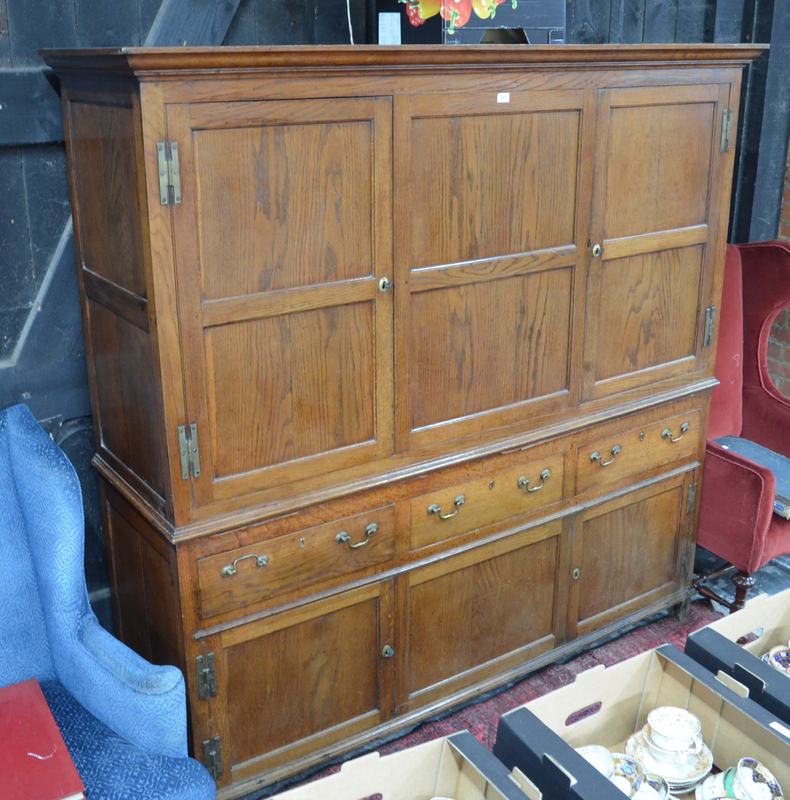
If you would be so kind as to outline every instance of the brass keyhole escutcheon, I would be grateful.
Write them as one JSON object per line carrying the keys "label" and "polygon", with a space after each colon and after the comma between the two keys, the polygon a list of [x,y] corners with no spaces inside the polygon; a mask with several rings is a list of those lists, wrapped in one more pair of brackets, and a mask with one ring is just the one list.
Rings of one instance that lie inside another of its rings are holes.
{"label": "brass keyhole escutcheon", "polygon": [[580,576],[580,570],[576,567],[572,572],[572,577],[573,581],[575,581],[579,580]]}
{"label": "brass keyhole escutcheon", "polygon": [[385,645],[382,650],[381,653],[384,658],[390,658],[394,656],[394,649],[389,645]]}
{"label": "brass keyhole escutcheon", "polygon": [[604,251],[602,246],[599,244],[594,244],[591,249],[591,254],[592,252],[593,257],[598,258],[601,256]]}
{"label": "brass keyhole escutcheon", "polygon": [[382,277],[379,281],[378,285],[379,291],[383,293],[388,291],[393,285],[392,281],[391,281],[386,277]]}

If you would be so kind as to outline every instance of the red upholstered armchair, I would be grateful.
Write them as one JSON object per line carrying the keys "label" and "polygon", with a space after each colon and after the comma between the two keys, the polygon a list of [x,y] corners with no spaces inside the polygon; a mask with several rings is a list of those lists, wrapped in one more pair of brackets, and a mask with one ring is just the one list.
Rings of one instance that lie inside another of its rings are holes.
{"label": "red upholstered armchair", "polygon": [[[790,242],[772,241],[728,247],[715,371],[720,384],[713,391],[701,501],[698,544],[730,565],[695,581],[695,588],[704,596],[724,603],[732,611],[742,607],[749,589],[756,583],[752,574],[777,556],[790,554],[790,522],[773,512],[778,474],[782,483],[782,466],[775,471],[743,455],[742,450],[762,452],[758,445],[790,458],[790,400],[776,389],[767,370],[768,339],[774,320],[781,311],[790,306]],[[705,582],[728,571],[734,571],[735,602],[725,602]]]}

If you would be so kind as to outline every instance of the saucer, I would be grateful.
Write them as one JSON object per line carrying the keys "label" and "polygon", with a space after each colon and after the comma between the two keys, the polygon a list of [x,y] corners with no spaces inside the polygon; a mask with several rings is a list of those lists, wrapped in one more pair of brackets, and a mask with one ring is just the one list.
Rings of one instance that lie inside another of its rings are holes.
{"label": "saucer", "polygon": [[626,753],[640,763],[645,771],[657,774],[665,778],[670,785],[670,790],[674,792],[681,791],[690,791],[707,776],[713,765],[713,758],[710,749],[703,743],[700,752],[690,758],[688,763],[675,765],[660,763],[653,757],[642,730],[628,738],[625,749]]}

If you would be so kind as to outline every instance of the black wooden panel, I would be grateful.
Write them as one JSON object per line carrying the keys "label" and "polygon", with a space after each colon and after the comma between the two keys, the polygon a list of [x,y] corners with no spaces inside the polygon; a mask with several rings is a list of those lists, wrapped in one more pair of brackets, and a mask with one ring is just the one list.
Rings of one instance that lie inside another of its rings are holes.
{"label": "black wooden panel", "polygon": [[[64,228],[70,221],[69,191],[64,147],[51,144],[21,149],[28,209],[32,264],[36,274],[42,275],[48,267],[64,233]],[[74,273],[69,273],[70,282],[75,283]]]}
{"label": "black wooden panel", "polygon": [[642,41],[644,30],[645,0],[613,0],[612,5],[610,25],[610,43],[638,43]]}
{"label": "black wooden panel", "polygon": [[140,27],[139,36],[139,42],[144,43],[150,31],[161,5],[161,0],[138,0],[137,4],[139,8],[139,23]]}
{"label": "black wooden panel", "polygon": [[77,46],[75,7],[73,2],[46,0],[7,0],[9,29],[11,33],[11,62],[14,67],[30,66],[41,67],[42,63],[37,53],[38,49],[56,47],[72,47]]}
{"label": "black wooden panel", "polygon": [[[755,178],[749,241],[759,241],[777,237],[781,209],[790,120],[790,6],[787,2],[778,2],[773,7],[773,16],[770,34],[771,47],[770,54],[764,58],[767,63],[764,110],[758,140],[758,160]],[[767,3],[758,4],[758,19],[768,17],[764,10]],[[767,38],[758,21],[755,35]]]}
{"label": "black wooden panel", "polygon": [[5,69],[0,70],[0,140],[0,146],[55,142],[62,142],[64,137],[60,96],[54,87],[55,79],[52,74],[36,68],[26,68],[21,70]]}
{"label": "black wooden panel", "polygon": [[678,10],[678,0],[647,0],[645,6],[644,29],[643,41],[651,43],[671,43],[675,41]]}
{"label": "black wooden panel", "polygon": [[164,0],[144,43],[149,46],[218,45],[224,40],[240,0]]}
{"label": "black wooden panel", "polygon": [[7,6],[7,0],[0,0],[0,67],[5,67],[10,66],[11,62],[10,43]]}
{"label": "black wooden panel", "polygon": [[[730,241],[745,242],[750,240],[752,206],[755,199],[755,188],[764,112],[769,62],[770,55],[766,54],[746,69],[740,105],[741,111],[740,115],[736,157],[736,167],[731,215]],[[740,35],[744,41],[762,41],[769,37],[773,18],[773,8],[758,7],[750,0],[746,0],[744,11],[744,27]]]}
{"label": "black wooden panel", "polygon": [[238,8],[225,38],[222,44],[235,46],[260,45],[256,15],[256,0],[241,0]]}
{"label": "black wooden panel", "polygon": [[723,43],[738,43],[742,41],[741,35],[743,23],[745,0],[716,0],[709,9],[709,20],[708,24],[712,29],[711,41]]}
{"label": "black wooden panel", "polygon": [[612,4],[611,0],[576,0],[576,2],[570,2],[567,7],[566,36],[567,43],[580,44],[606,43],[609,41]]}
{"label": "black wooden panel", "polygon": [[349,0],[348,8],[345,0],[313,0],[314,8],[314,41],[318,44],[350,44],[352,35],[349,30],[349,13],[351,20],[351,29],[353,33],[353,41],[358,44],[365,42],[365,11],[364,0]]}
{"label": "black wooden panel", "polygon": [[0,263],[2,267],[2,276],[0,296],[0,361],[8,359],[16,346],[20,331],[39,287],[38,281],[33,273],[28,226],[24,176],[20,149],[15,147],[0,148],[0,184],[4,193],[0,205]]}
{"label": "black wooden panel", "polygon": [[677,17],[675,37],[675,41],[681,43],[697,43],[705,41],[705,26],[706,10],[709,4],[706,0],[679,0],[677,10]]}
{"label": "black wooden panel", "polygon": [[108,2],[108,0],[75,0],[78,43],[81,47],[98,47],[133,46],[141,44],[139,10],[137,2]]}

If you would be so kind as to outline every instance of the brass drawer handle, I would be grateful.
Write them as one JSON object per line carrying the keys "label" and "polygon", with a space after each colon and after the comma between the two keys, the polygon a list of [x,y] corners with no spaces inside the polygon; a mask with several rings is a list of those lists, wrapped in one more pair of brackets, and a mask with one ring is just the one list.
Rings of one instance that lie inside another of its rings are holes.
{"label": "brass drawer handle", "polygon": [[690,431],[690,424],[687,422],[683,422],[680,427],[680,436],[674,438],[670,429],[668,428],[664,429],[661,434],[662,438],[669,439],[670,442],[674,443],[680,441],[684,436],[686,432]]}
{"label": "brass drawer handle", "polygon": [[530,480],[524,476],[519,477],[517,484],[519,488],[524,489],[528,492],[535,492],[543,488],[547,479],[551,477],[551,470],[547,468],[540,472],[541,484],[533,487],[529,487]]}
{"label": "brass drawer handle", "polygon": [[452,518],[458,513],[460,506],[464,504],[466,500],[465,495],[460,495],[454,499],[455,512],[447,514],[441,514],[441,508],[438,504],[434,503],[428,506],[427,511],[428,514],[437,515],[443,520]]}
{"label": "brass drawer handle", "polygon": [[621,447],[618,445],[614,445],[611,450],[612,458],[607,461],[602,461],[602,455],[597,451],[591,454],[590,459],[591,462],[599,462],[601,467],[605,467],[611,464],[615,461],[616,456],[621,452]]}
{"label": "brass drawer handle", "polygon": [[339,532],[335,538],[335,541],[340,544],[347,543],[350,549],[356,549],[362,547],[368,543],[372,535],[378,531],[378,525],[375,523],[370,523],[365,529],[366,536],[365,540],[351,545],[351,536],[346,532]]}
{"label": "brass drawer handle", "polygon": [[258,567],[265,567],[269,562],[269,556],[265,555],[259,556],[252,554],[247,554],[249,555],[242,556],[234,560],[233,563],[225,566],[221,570],[221,575],[224,577],[230,577],[237,573],[237,563],[249,558],[254,558]]}

